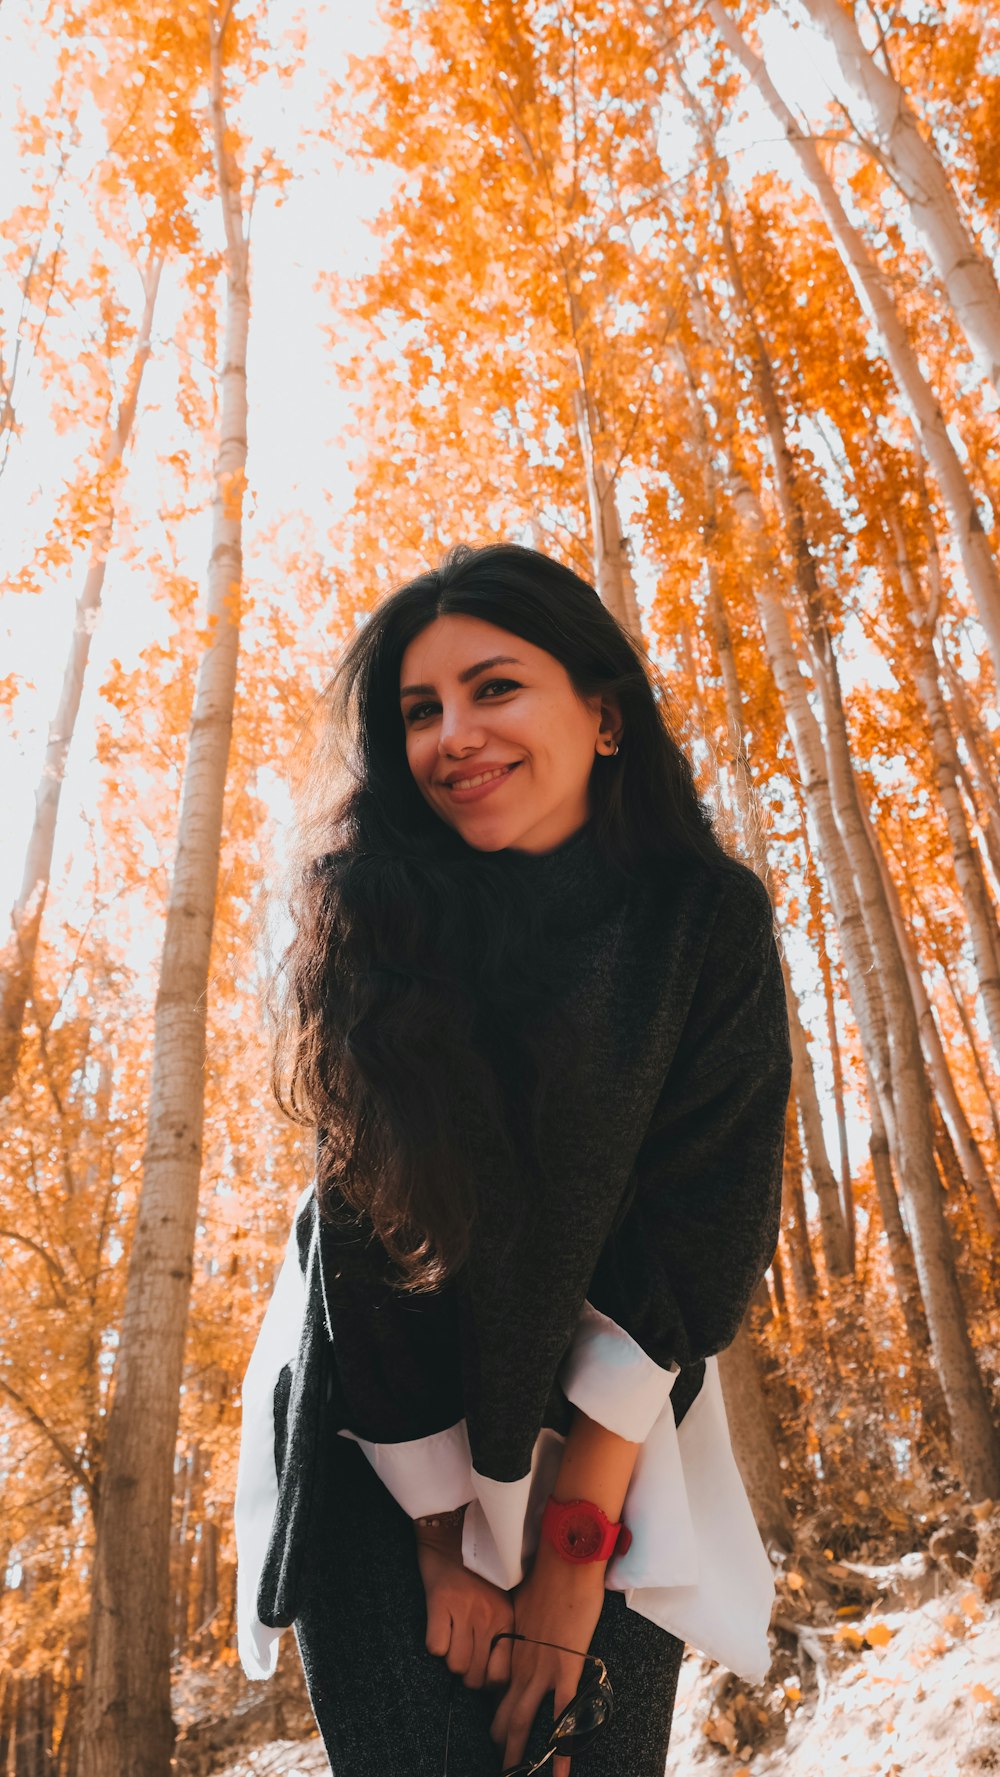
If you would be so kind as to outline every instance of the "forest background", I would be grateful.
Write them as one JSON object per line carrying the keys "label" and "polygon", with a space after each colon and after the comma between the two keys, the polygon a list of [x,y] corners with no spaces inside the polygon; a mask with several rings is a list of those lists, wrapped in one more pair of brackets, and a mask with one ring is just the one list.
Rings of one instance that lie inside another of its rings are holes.
{"label": "forest background", "polygon": [[1000,15],[987,5],[757,0],[390,0],[348,21],[320,6],[58,0],[3,9],[3,309],[0,336],[0,491],[5,599],[0,694],[7,839],[0,866],[12,917],[0,968],[2,1586],[0,1592],[0,1771],[166,1776],[176,1751],[170,1680],[231,1675],[236,1664],[233,1504],[242,1378],[309,1165],[309,1140],[270,1104],[258,993],[282,925],[277,901],[294,791],[337,652],[379,596],[457,541],[511,537],[551,551],[584,573],[665,674],[676,728],[728,839],[768,881],[782,938],[794,1060],[779,1251],[722,1370],[735,1446],[780,1585],[774,1636],[783,1681],[752,1709],[713,1717],[716,1743],[742,1758],[796,1707],[813,1625],[857,1609],[863,1558],[947,1545],[979,1614],[1000,1592],[997,1199],[1000,1158],[1000,641],[997,216],[1000,212]]}

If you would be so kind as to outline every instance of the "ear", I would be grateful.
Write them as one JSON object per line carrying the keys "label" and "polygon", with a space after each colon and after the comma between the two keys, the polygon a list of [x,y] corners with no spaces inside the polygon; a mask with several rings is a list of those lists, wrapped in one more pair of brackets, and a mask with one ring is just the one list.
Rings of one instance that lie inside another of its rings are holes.
{"label": "ear", "polygon": [[621,742],[623,730],[620,706],[617,699],[601,697],[600,702],[601,725],[598,737],[598,750],[603,751]]}

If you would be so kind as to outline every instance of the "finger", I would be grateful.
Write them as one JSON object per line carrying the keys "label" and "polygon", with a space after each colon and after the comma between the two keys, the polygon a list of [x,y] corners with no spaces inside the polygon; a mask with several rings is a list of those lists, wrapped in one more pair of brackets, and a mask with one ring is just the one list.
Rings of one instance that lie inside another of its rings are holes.
{"label": "finger", "polygon": [[450,1645],[446,1659],[449,1670],[456,1674],[464,1675],[468,1669],[473,1653],[473,1641],[471,1627],[467,1624],[455,1622],[453,1618]]}
{"label": "finger", "polygon": [[471,1658],[463,1680],[468,1688],[480,1689],[484,1684],[489,1655],[490,1642],[488,1632],[473,1628],[473,1646]]}
{"label": "finger", "polygon": [[511,1676],[511,1656],[513,1644],[508,1640],[496,1642],[489,1655],[486,1672],[486,1683],[508,1686]]}
{"label": "finger", "polygon": [[529,1687],[517,1697],[508,1722],[506,1742],[503,1764],[505,1769],[515,1766],[523,1760],[524,1753],[533,1723],[545,1693],[534,1687]]}
{"label": "finger", "polygon": [[425,1644],[428,1651],[437,1656],[442,1657],[447,1655],[451,1639],[452,1623],[450,1612],[440,1603],[431,1603],[428,1608],[427,1625]]}
{"label": "finger", "polygon": [[489,1730],[491,1738],[498,1745],[505,1744],[507,1736],[507,1724],[513,1704],[509,1689],[505,1693],[495,1713]]}
{"label": "finger", "polygon": [[[511,1716],[531,1684],[532,1668],[530,1661],[519,1660],[516,1655],[524,1651],[515,1643],[508,1641],[498,1645],[508,1649],[508,1662],[507,1687],[494,1717],[490,1732],[496,1744],[505,1744],[509,1736],[509,1727]],[[545,1693],[546,1688],[543,1684],[541,1694]]]}
{"label": "finger", "polygon": [[521,1667],[516,1671],[513,1657],[514,1643],[509,1641],[499,1644],[499,1648],[507,1648],[507,1669],[504,1681],[507,1687],[494,1716],[490,1730],[491,1736],[499,1746],[506,1743],[511,1715],[526,1687],[530,1677],[530,1667]]}
{"label": "finger", "polygon": [[[572,1702],[576,1694],[576,1690],[562,1685],[556,1690],[553,1707],[553,1727],[564,1709]],[[570,1758],[566,1756],[557,1756],[552,1760],[553,1777],[570,1777]]]}

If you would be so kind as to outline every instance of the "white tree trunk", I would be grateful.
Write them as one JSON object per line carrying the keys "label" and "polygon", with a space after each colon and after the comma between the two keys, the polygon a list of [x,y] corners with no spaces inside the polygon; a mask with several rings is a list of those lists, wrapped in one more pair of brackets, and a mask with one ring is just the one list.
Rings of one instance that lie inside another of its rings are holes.
{"label": "white tree trunk", "polygon": [[573,392],[574,411],[583,462],[590,514],[595,586],[605,606],[641,647],[642,643],[641,623],[629,561],[627,540],[621,525],[616,494],[616,485],[596,455],[588,400],[584,391],[578,387]]}
{"label": "white tree trunk", "polygon": [[973,1196],[983,1231],[988,1236],[1000,1242],[1000,1212],[980,1150],[958,1094],[923,981],[918,958],[906,926],[899,895],[883,854],[870,825],[870,817],[864,812],[883,880],[918,1019],[922,1046],[937,1100],[950,1131],[959,1161]]}
{"label": "white tree trunk", "polygon": [[894,76],[880,68],[864,45],[851,11],[838,0],[800,0],[802,7],[832,45],[845,80],[864,109],[868,126],[887,170],[908,203],[913,224],[945,288],[956,319],[986,379],[995,387],[1000,383],[1000,293],[992,268],[965,226],[958,200],[934,146],[924,136],[906,94]]}
{"label": "white tree trunk", "polygon": [[247,447],[246,361],[249,318],[248,246],[244,238],[239,173],[231,158],[223,109],[220,41],[212,29],[212,95],[217,175],[226,231],[226,313],[207,605],[209,640],[199,668],[190,728],[156,1009],[147,1140],[97,1514],[81,1763],[82,1777],[170,1777],[174,1740],[170,1693],[169,1553],[174,1460],[197,1219],[204,1109],[207,998],[224,801],[236,687],[242,578],[242,505]]}
{"label": "white tree trunk", "polygon": [[[844,1089],[843,1065],[837,1022],[835,997],[824,936],[821,940],[822,954],[820,959],[825,1001],[827,1039],[833,1075],[834,1100],[837,1124],[842,1212],[847,1236],[850,1266],[853,1273],[856,1257],[856,1221],[853,1178],[850,1161]],[[807,822],[803,819],[804,842],[808,848]],[[816,915],[822,922],[822,910],[817,906]]]}
{"label": "white tree trunk", "polygon": [[887,1138],[876,1093],[868,1079],[868,1099],[871,1110],[870,1156],[894,1283],[907,1332],[914,1382],[920,1401],[924,1423],[933,1434],[948,1440],[947,1412],[939,1380],[934,1367],[930,1336],[911,1245],[901,1214]]}
{"label": "white tree trunk", "polygon": [[797,1096],[805,1150],[820,1212],[820,1236],[828,1279],[850,1275],[853,1270],[837,1180],[830,1165],[824,1138],[822,1117],[806,1035],[802,1025],[788,970],[787,961],[783,959],[793,1063],[793,1082]]}
{"label": "white tree trunk", "polygon": [[120,480],[117,472],[132,434],[144,369],[150,353],[151,328],[163,261],[154,256],[143,275],[144,306],[136,345],[116,423],[103,453],[101,467],[107,478],[107,497],[95,527],[88,569],[75,609],[74,626],[55,718],[50,726],[44,761],[35,796],[35,814],[27,847],[19,895],[11,913],[11,934],[0,955],[0,1101],[10,1093],[17,1070],[26,1008],[30,994],[44,907],[49,885],[62,786],[80,705],[92,638],[96,626],[113,534]]}
{"label": "white tree trunk", "polygon": [[802,1175],[802,1158],[797,1107],[790,1099],[786,1120],[785,1149],[782,1188],[782,1231],[789,1251],[795,1296],[800,1317],[811,1312],[819,1295],[819,1283],[810,1241]]}
{"label": "white tree trunk", "polygon": [[971,771],[960,762],[960,777],[975,823],[981,834],[992,875],[995,895],[1000,897],[1000,796],[997,789],[998,778],[993,775],[990,762],[985,755],[979,726],[969,705],[966,689],[944,646],[939,644],[938,656],[944,681],[947,685],[956,728],[967,750]]}

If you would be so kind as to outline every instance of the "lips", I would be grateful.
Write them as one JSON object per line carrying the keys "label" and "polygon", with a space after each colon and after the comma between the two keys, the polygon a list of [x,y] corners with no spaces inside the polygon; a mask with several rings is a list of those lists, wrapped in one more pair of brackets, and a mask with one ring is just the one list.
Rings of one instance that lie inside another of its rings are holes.
{"label": "lips", "polygon": [[460,784],[466,785],[468,779],[482,777],[488,773],[489,777],[487,781],[500,781],[499,773],[507,775],[516,768],[520,760],[504,767],[496,766],[484,766],[476,770],[472,770],[466,773],[461,777],[449,780],[443,780],[444,787],[454,790]]}
{"label": "lips", "polygon": [[[446,786],[451,801],[455,809],[472,809],[500,792],[506,782],[521,762],[516,760],[512,765],[502,768],[493,768],[497,775],[490,775],[483,781],[462,789],[456,784]],[[479,776],[478,772],[471,772],[471,776]],[[482,770],[490,770],[488,766]]]}

